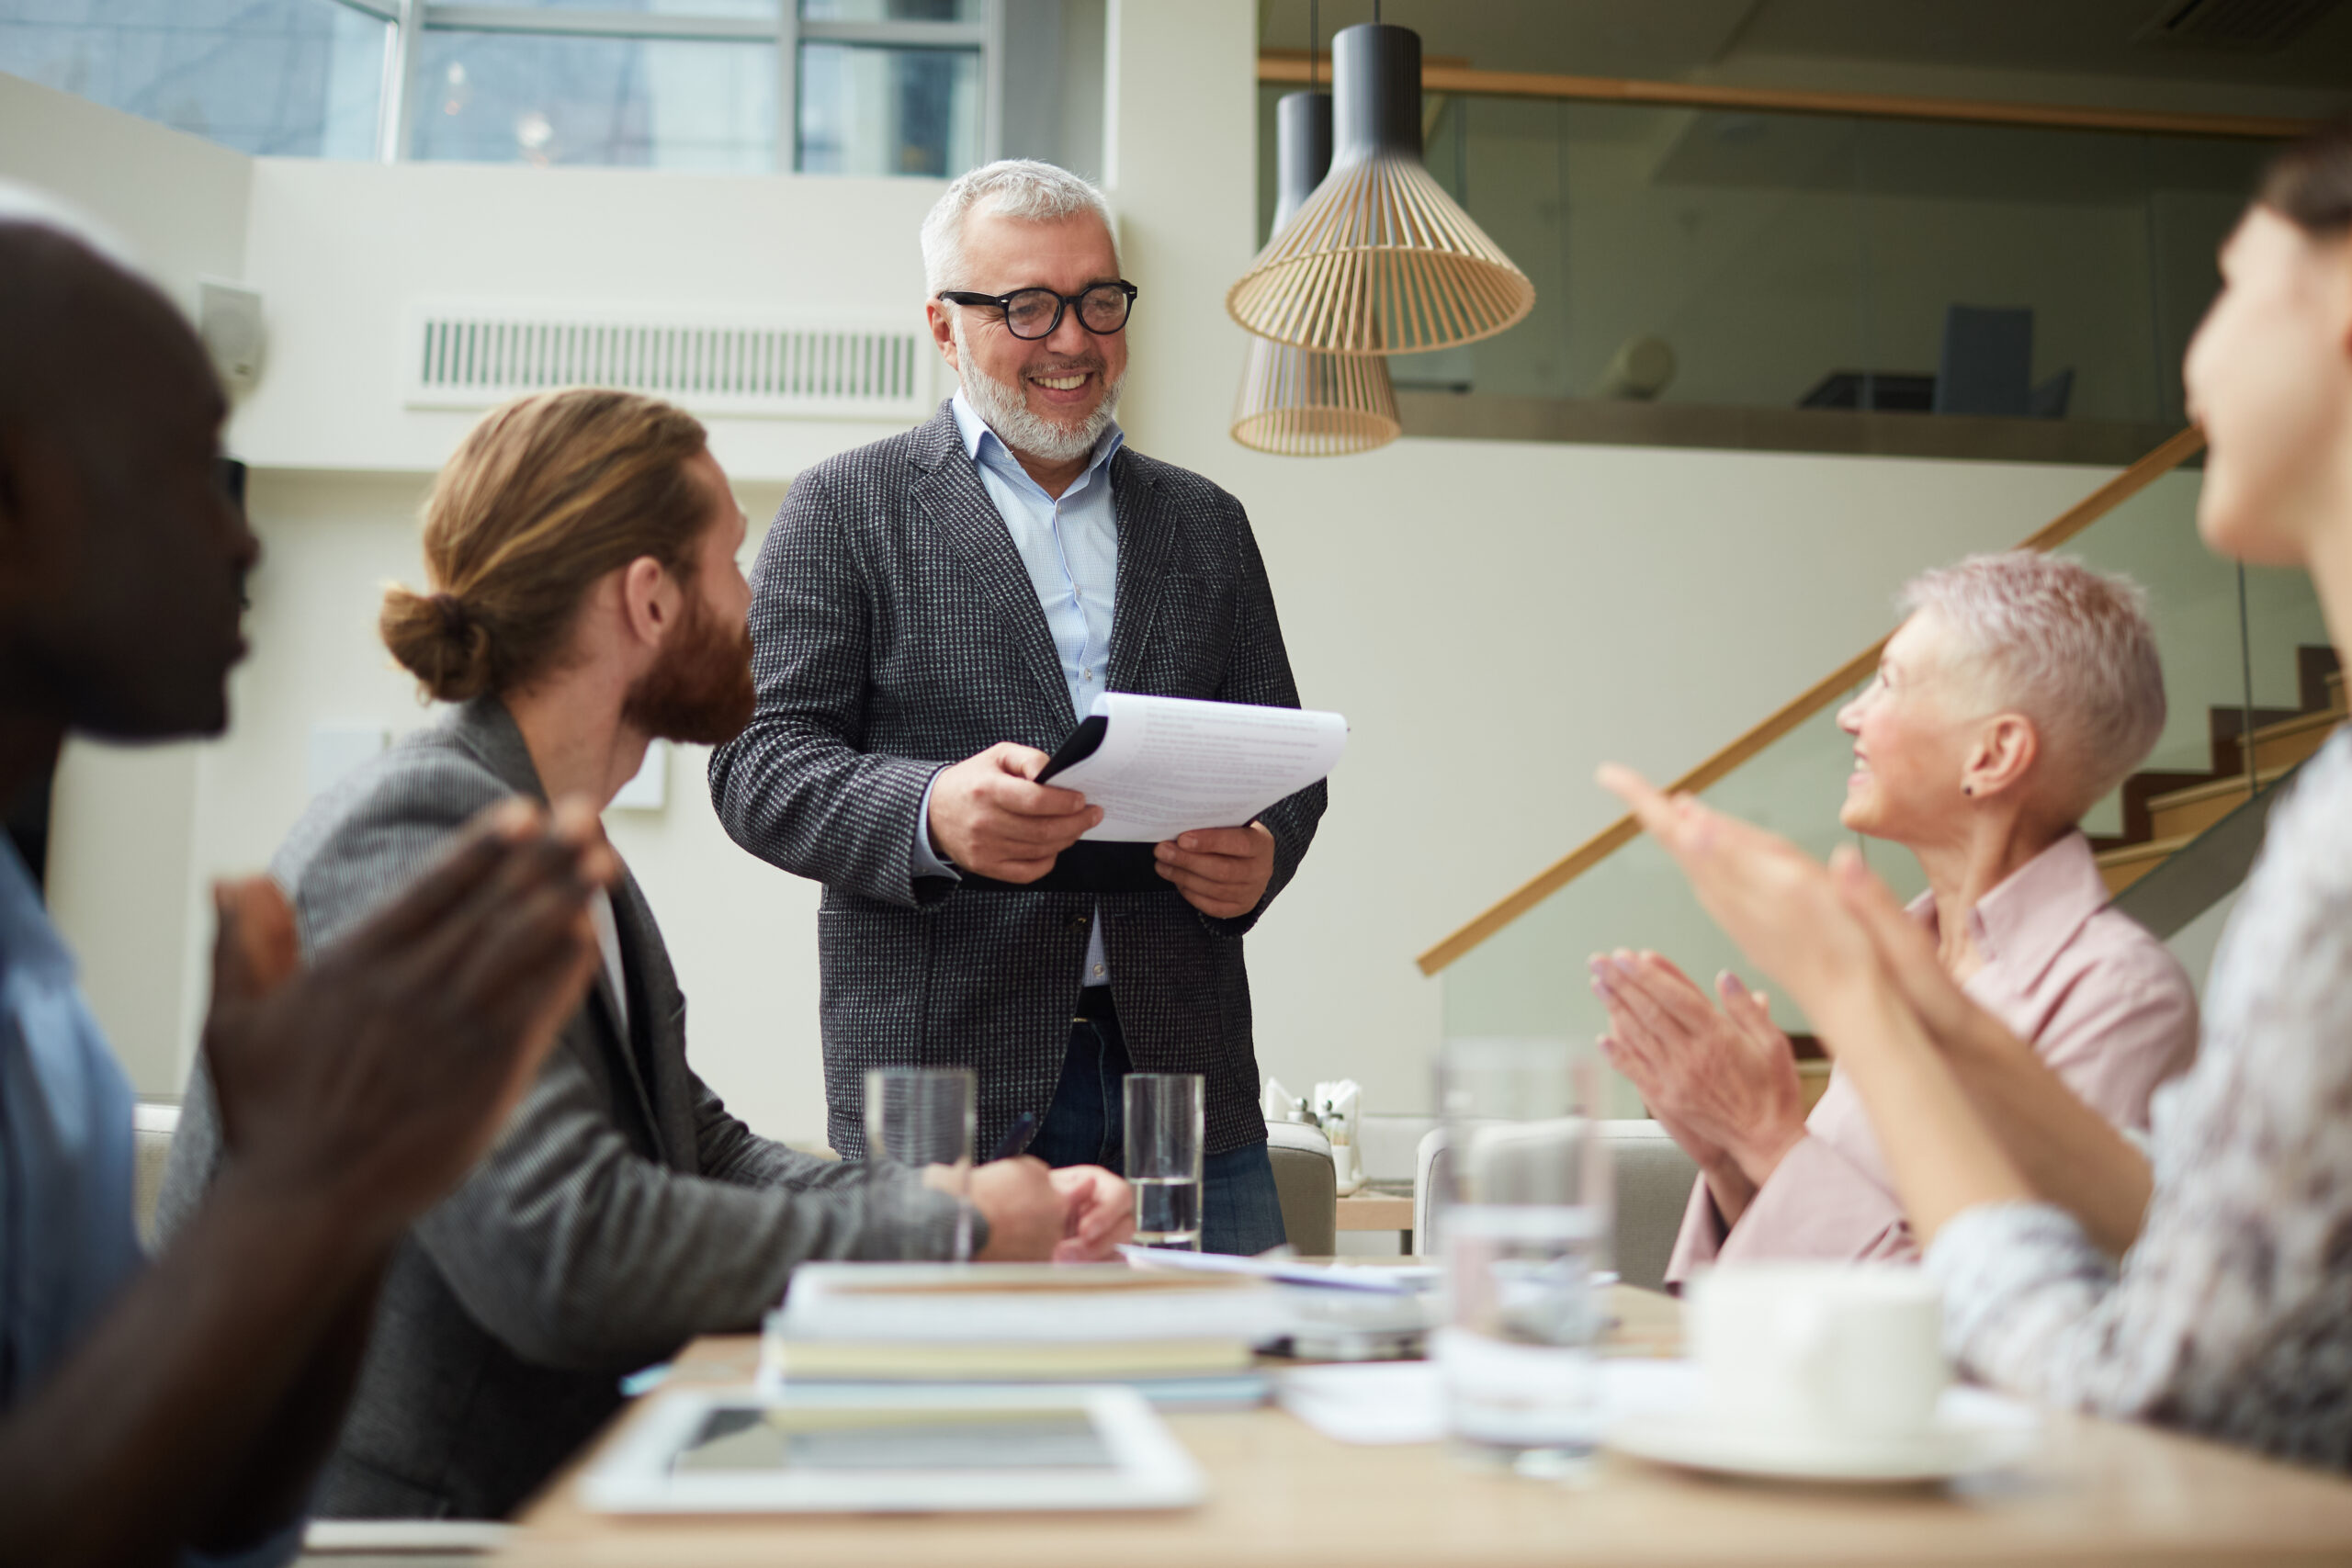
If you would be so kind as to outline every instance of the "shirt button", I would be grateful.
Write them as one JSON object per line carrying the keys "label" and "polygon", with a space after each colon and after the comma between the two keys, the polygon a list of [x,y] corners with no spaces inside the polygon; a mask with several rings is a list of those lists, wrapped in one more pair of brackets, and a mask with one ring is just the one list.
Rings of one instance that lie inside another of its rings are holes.
{"label": "shirt button", "polygon": [[1098,964],[1093,966],[1093,974],[1098,977],[1102,976],[1105,972],[1105,965]]}

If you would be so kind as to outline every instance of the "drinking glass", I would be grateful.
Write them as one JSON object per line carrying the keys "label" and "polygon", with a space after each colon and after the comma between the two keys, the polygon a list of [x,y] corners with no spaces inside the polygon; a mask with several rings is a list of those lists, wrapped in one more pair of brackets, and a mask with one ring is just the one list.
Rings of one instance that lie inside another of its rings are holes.
{"label": "drinking glass", "polygon": [[[865,1076],[866,1158],[919,1171],[929,1187],[950,1193],[958,1202],[951,1260],[967,1261],[971,1251],[970,1185],[976,1126],[976,1078],[970,1068],[888,1068],[870,1069]],[[932,1257],[919,1217],[924,1205],[914,1201],[911,1190],[902,1189],[907,1198],[892,1217],[897,1257],[919,1258]]]}
{"label": "drinking glass", "polygon": [[1125,1173],[1134,1191],[1136,1205],[1136,1245],[1197,1251],[1201,1246],[1203,1145],[1204,1127],[1204,1080],[1201,1074],[1128,1074],[1124,1080]]}
{"label": "drinking glass", "polygon": [[1600,1411],[1596,1347],[1602,1319],[1592,1274],[1607,1245],[1611,1215],[1608,1156],[1585,1110],[1593,1103],[1594,1076],[1561,1040],[1471,1039],[1448,1042],[1441,1057],[1439,1097],[1445,1130],[1430,1225],[1445,1259],[1449,1302],[1445,1325],[1431,1337],[1445,1393],[1450,1431],[1460,1448],[1532,1474],[1557,1474],[1589,1453],[1598,1439]]}

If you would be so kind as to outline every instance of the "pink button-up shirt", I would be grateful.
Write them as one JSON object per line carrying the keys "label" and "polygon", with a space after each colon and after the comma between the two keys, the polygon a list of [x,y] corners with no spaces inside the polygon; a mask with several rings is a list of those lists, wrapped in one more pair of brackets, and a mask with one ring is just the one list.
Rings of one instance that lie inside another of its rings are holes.
{"label": "pink button-up shirt", "polygon": [[[2191,1064],[2198,1034],[2197,1005],[2189,979],[2167,950],[2138,923],[2112,909],[2087,840],[2070,832],[1984,896],[1971,912],[1972,934],[1984,964],[1962,988],[2027,1043],[2083,1101],[2120,1128],[2144,1130],[2152,1091]],[[1702,1176],[1695,1182],[1666,1279],[1676,1284],[1711,1262],[1799,1258],[1843,1261],[1912,1261],[1918,1252],[1860,1098],[1839,1069],[1806,1121],[1806,1136],[1790,1150],[1727,1232]],[[1923,895],[1909,911],[1933,932],[1938,922],[1932,896]]]}

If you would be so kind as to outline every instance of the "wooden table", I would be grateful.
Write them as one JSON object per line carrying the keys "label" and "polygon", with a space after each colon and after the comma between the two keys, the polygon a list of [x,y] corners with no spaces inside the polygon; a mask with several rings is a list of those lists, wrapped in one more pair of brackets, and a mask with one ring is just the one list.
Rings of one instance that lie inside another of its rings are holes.
{"label": "wooden table", "polygon": [[1395,1230],[1400,1235],[1400,1253],[1410,1254],[1413,1250],[1414,1201],[1410,1195],[1385,1192],[1367,1188],[1337,1200],[1337,1230],[1344,1232],[1367,1232]]}
{"label": "wooden table", "polygon": [[[1704,1479],[1605,1453],[1581,1483],[1534,1482],[1466,1468],[1439,1446],[1349,1447],[1326,1438],[1278,1410],[1172,1416],[1168,1422],[1210,1476],[1210,1497],[1196,1509],[1159,1514],[653,1519],[590,1516],[571,1503],[567,1472],[532,1508],[499,1561],[526,1565],[871,1565],[905,1568],[1440,1568],[1533,1564],[1865,1564],[2229,1565],[2352,1562],[2352,1483],[2150,1429],[2068,1416],[2054,1416],[2043,1452],[2019,1471],[1945,1488],[1857,1489],[1770,1485]],[[1678,1307],[1667,1298],[1618,1286],[1613,1301],[1620,1353],[1671,1354],[1679,1339]],[[724,1382],[748,1377],[757,1353],[751,1338],[699,1341],[680,1362],[681,1375]]]}

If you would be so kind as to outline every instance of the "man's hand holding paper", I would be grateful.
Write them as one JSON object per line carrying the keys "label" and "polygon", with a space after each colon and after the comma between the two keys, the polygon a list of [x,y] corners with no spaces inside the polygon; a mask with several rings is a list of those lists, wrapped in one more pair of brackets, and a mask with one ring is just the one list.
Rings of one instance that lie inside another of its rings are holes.
{"label": "man's hand holding paper", "polygon": [[1045,752],[1012,742],[1001,742],[940,773],[931,793],[928,829],[934,850],[958,867],[1007,883],[1032,883],[1051,870],[1058,854],[1102,819],[1103,814],[1076,790],[1039,784],[1033,780],[1049,760]]}
{"label": "man's hand holding paper", "polygon": [[1335,766],[1347,742],[1346,720],[1335,713],[1113,692],[1096,697],[1087,718],[1038,778],[1043,782],[1082,791],[1103,817],[1080,835],[1091,840],[1157,843],[1181,840],[1186,833],[1219,829],[1243,831],[1274,804],[1322,780]]}
{"label": "man's hand holding paper", "polygon": [[1256,908],[1273,874],[1275,840],[1262,823],[1253,821],[1249,827],[1204,829],[1187,832],[1154,847],[1159,872],[1198,910],[1215,919],[1237,919]]}

